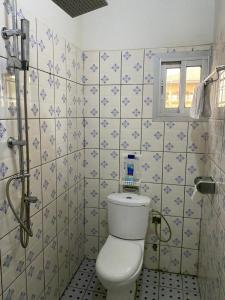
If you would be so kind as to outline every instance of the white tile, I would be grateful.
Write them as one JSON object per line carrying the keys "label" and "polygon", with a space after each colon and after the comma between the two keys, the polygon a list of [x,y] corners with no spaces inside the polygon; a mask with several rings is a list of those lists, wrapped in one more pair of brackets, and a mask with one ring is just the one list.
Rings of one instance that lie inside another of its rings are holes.
{"label": "white tile", "polygon": [[103,149],[119,149],[120,129],[120,120],[114,119],[100,119],[100,148]]}
{"label": "white tile", "polygon": [[176,273],[180,273],[181,257],[181,248],[165,246],[161,246],[160,249],[160,268],[164,271],[172,272]]}
{"label": "white tile", "polygon": [[56,129],[56,155],[57,157],[61,157],[67,154],[68,142],[67,124],[67,118],[64,118],[60,119],[55,119]]}
{"label": "white tile", "polygon": [[199,253],[198,255],[198,250],[190,249],[188,249],[182,248],[182,265],[181,270],[183,274],[187,274],[198,275],[198,259]]}
{"label": "white tile", "polygon": [[99,200],[99,179],[86,179],[85,182],[85,207],[93,207],[98,208]]}
{"label": "white tile", "polygon": [[122,85],[121,92],[121,117],[124,118],[141,118],[142,112],[142,86],[140,85]]}
{"label": "white tile", "polygon": [[[165,217],[170,226],[172,234],[171,235],[171,239],[167,242],[166,243],[162,242],[161,244],[165,244],[169,246],[180,247],[182,246],[182,242],[183,224],[183,218],[181,217],[175,217],[167,216]],[[167,240],[169,237],[169,231],[168,226],[164,220],[162,220],[161,231],[161,237],[163,240]]]}
{"label": "white tile", "polygon": [[122,80],[121,80],[123,84],[142,84],[143,80],[143,66],[144,52],[143,48],[138,50],[126,50],[122,51]]}
{"label": "white tile", "polygon": [[[58,263],[59,269],[61,269],[62,265],[66,263],[68,263],[69,255],[69,229],[67,225],[61,232],[59,232],[57,236],[58,240]],[[60,273],[60,270],[59,271]]]}
{"label": "white tile", "polygon": [[62,231],[67,225],[68,227],[69,215],[69,200],[68,193],[65,193],[63,194],[57,198],[57,231],[58,233]]}
{"label": "white tile", "polygon": [[42,182],[43,200],[43,206],[45,206],[55,199],[56,197],[56,162],[54,161],[41,166],[42,167]]}
{"label": "white tile", "polygon": [[201,153],[205,153],[206,149],[206,143],[208,139],[209,136],[208,131],[208,123],[204,122],[191,122],[189,123],[188,138],[188,146],[187,150],[188,152]]}
{"label": "white tile", "polygon": [[33,262],[33,261],[37,256],[43,249],[43,241],[42,243],[43,235],[43,230],[42,215],[42,211],[39,211],[38,213],[31,218],[31,228],[33,232],[33,237],[29,239],[29,243],[27,248],[26,249],[26,264],[28,265]]}
{"label": "white tile", "polygon": [[85,51],[83,52],[84,66],[84,70],[83,83],[86,84],[98,84],[99,82],[99,52],[97,51]]}
{"label": "white tile", "polygon": [[58,196],[65,192],[68,188],[68,160],[67,156],[63,156],[65,157],[58,158],[56,161],[57,171],[57,196]]}
{"label": "white tile", "polygon": [[53,239],[56,235],[56,224],[57,226],[56,217],[56,201],[54,201],[44,208],[43,213],[43,233],[44,247],[45,247],[50,244]]}
{"label": "white tile", "polygon": [[161,183],[162,181],[162,153],[160,152],[144,152],[143,150],[141,157],[141,162],[140,169],[141,167],[142,178],[144,182]]}
{"label": "white tile", "polygon": [[120,96],[121,98],[120,91],[120,86],[118,85],[107,85],[105,86],[100,86],[100,116],[104,118],[119,118],[120,116]]}
{"label": "white tile", "polygon": [[181,185],[185,184],[185,176],[186,158],[186,154],[184,153],[173,153],[166,152],[164,153],[163,168],[163,183],[172,184],[176,184]]}
{"label": "white tile", "polygon": [[119,180],[119,151],[117,150],[100,150],[100,178],[103,179],[108,179]]}
{"label": "white tile", "polygon": [[66,43],[65,39],[56,32],[54,32],[53,35],[54,54],[54,74],[60,76],[64,78],[66,78]]}
{"label": "white tile", "polygon": [[85,254],[87,258],[91,258],[95,259],[97,258],[98,250],[98,237],[94,236],[86,236],[85,239]]}
{"label": "white tile", "polygon": [[202,193],[197,193],[192,201],[192,195],[194,191],[194,187],[188,186],[186,186],[185,189],[185,198],[184,215],[185,217],[200,218],[201,218],[202,205],[204,200],[207,201],[207,199],[204,199],[204,195],[200,194]]}
{"label": "white tile", "polygon": [[54,94],[54,79],[53,75],[40,71],[39,72],[39,92],[40,112],[40,118],[53,118],[55,117],[55,113]]}
{"label": "white tile", "polygon": [[120,84],[121,66],[121,51],[104,51],[100,52],[100,84]]}
{"label": "white tile", "polygon": [[5,300],[9,299],[9,298],[13,300],[17,300],[19,298],[17,297],[23,298],[27,296],[26,285],[26,276],[24,271],[12,284],[7,290],[6,289],[3,295],[3,299]]}
{"label": "white tile", "polygon": [[84,113],[85,117],[99,117],[99,86],[92,85],[90,86],[85,86],[84,89]]}
{"label": "white tile", "polygon": [[187,146],[187,135],[188,123],[186,122],[166,122],[165,125],[165,136],[164,147],[164,151],[171,152],[186,152]]}
{"label": "white tile", "polygon": [[194,249],[198,249],[199,247],[199,243],[200,225],[200,219],[184,218],[183,238],[183,247],[188,248]]}
{"label": "white tile", "polygon": [[55,159],[56,155],[55,150],[55,120],[53,119],[43,119],[40,121],[41,139],[41,155],[42,163],[45,163]]}
{"label": "white tile", "polygon": [[1,250],[2,272],[2,283],[3,291],[6,290],[13,281],[24,271],[25,267],[25,251],[22,247],[19,240],[20,232],[19,228],[13,230],[0,241]]}
{"label": "white tile", "polygon": [[152,120],[146,119],[142,119],[142,150],[147,151],[163,151],[163,146],[164,128],[164,123],[162,122],[153,122]]}
{"label": "white tile", "polygon": [[208,162],[206,155],[202,154],[188,153],[187,156],[186,176],[186,184],[189,185],[194,185],[194,181],[195,177],[204,175],[204,170],[206,170]]}
{"label": "white tile", "polygon": [[99,148],[99,118],[86,118],[85,121],[85,148]]}
{"label": "white tile", "polygon": [[59,77],[55,77],[55,114],[57,118],[66,117],[67,115],[67,94],[66,87],[67,89],[66,80],[64,79]]}
{"label": "white tile", "polygon": [[92,178],[98,178],[99,176],[99,151],[96,149],[85,149],[85,177]]}
{"label": "white tile", "polygon": [[56,275],[58,278],[58,270],[57,251],[57,242],[56,238],[52,240],[52,241],[44,250],[44,263],[45,281],[47,285],[52,279]]}
{"label": "white tile", "polygon": [[38,68],[44,71],[52,73],[53,71],[54,64],[53,63],[53,33],[52,29],[47,26],[49,25],[42,23],[38,18],[37,23],[37,32],[38,52]]}
{"label": "white tile", "polygon": [[99,211],[97,209],[93,208],[85,208],[85,231],[86,235],[92,235],[97,236],[99,231],[98,225],[99,215]]}
{"label": "white tile", "polygon": [[43,294],[44,290],[44,278],[43,259],[43,253],[41,253],[32,263],[27,269],[27,273],[26,271],[27,277],[27,287],[28,299],[37,298],[37,299]]}
{"label": "white tile", "polygon": [[183,186],[169,185],[163,185],[162,190],[162,212],[164,215],[177,216],[183,217],[184,201],[184,188]]}
{"label": "white tile", "polygon": [[144,262],[144,266],[149,269],[154,270],[160,269],[159,268],[159,248],[158,246],[156,252],[153,248],[153,244],[147,244],[145,245]]}
{"label": "white tile", "polygon": [[121,136],[120,145],[121,149],[128,150],[138,150],[140,149],[141,135],[141,120],[139,119],[121,119]]}
{"label": "white tile", "polygon": [[143,90],[143,112],[142,114],[143,118],[152,118],[152,114],[153,96],[153,86],[151,85],[144,85]]}
{"label": "white tile", "polygon": [[71,80],[75,82],[76,81],[76,77],[77,59],[77,50],[74,44],[69,41],[66,41],[66,69],[67,79]]}

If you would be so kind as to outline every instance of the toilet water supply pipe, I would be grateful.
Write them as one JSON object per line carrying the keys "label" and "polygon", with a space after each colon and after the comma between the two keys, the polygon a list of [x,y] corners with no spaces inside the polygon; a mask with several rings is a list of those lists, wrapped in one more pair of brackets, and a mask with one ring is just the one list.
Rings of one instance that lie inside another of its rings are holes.
{"label": "toilet water supply pipe", "polygon": [[155,234],[159,241],[164,242],[169,242],[172,237],[172,233],[171,228],[168,222],[164,216],[163,217],[162,213],[156,210],[152,210],[152,213],[158,215],[160,215],[163,220],[164,220],[168,228],[169,232],[169,237],[167,239],[163,239],[161,238],[161,234],[158,233],[157,227],[158,223],[156,222],[154,222],[155,226]]}

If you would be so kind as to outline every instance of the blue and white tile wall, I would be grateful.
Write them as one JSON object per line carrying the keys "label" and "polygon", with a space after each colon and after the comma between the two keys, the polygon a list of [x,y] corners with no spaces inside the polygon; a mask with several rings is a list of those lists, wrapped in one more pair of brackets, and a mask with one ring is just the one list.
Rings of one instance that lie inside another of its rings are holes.
{"label": "blue and white tile wall", "polygon": [[[225,108],[224,104],[225,97],[224,93],[225,81],[225,73],[224,71],[220,73],[220,79],[211,85],[210,89],[210,99],[212,110],[212,116],[209,121],[209,136],[207,146],[207,150],[209,163],[206,172],[206,176],[213,176],[216,180],[217,184],[216,193],[213,197],[208,197],[203,203],[201,231],[200,236],[199,269],[200,287],[202,299],[207,300],[213,299],[217,300],[221,300],[225,299],[225,288],[224,284],[225,280],[225,191],[224,187],[225,177],[225,130]],[[224,27],[218,27],[215,43],[213,49],[213,61],[212,70],[217,66],[225,63],[225,34]],[[218,20],[217,16],[214,20]]]}
{"label": "blue and white tile wall", "polygon": [[[33,194],[38,196],[39,201],[31,209],[31,221],[34,234],[26,251],[20,246],[18,225],[6,201],[5,188],[7,179],[18,171],[17,152],[7,148],[7,142],[8,137],[17,135],[15,91],[14,79],[6,74],[6,55],[3,40],[0,41],[0,146],[1,150],[0,159],[0,229],[1,273],[0,298],[9,300],[14,299],[58,299],[73,276],[84,256],[84,151],[83,140],[84,136],[83,107],[83,86],[82,82],[83,66],[82,52],[71,41],[67,41],[58,33],[40,20],[33,17],[23,6],[22,2],[18,0],[18,18],[27,17],[30,21],[31,28],[30,41],[31,56],[28,85],[28,103],[31,169],[31,190]],[[8,24],[10,27],[11,8],[10,1],[0,0],[0,28]],[[19,182],[10,187],[16,209],[19,210],[20,202],[20,186]]]}
{"label": "blue and white tile wall", "polygon": [[[148,195],[152,198],[153,207],[165,215],[172,228],[173,235],[170,243],[159,243],[154,234],[154,228],[150,222],[145,252],[145,266],[154,269],[160,269],[178,273],[197,274],[200,224],[202,199],[199,195],[195,202],[190,199],[193,192],[193,181],[196,176],[201,174],[206,163],[205,146],[208,136],[208,127],[206,122],[153,122],[152,117],[153,86],[154,82],[153,65],[153,57],[157,52],[176,51],[183,51],[184,48],[145,49],[116,51],[85,51],[83,55],[84,63],[84,74],[83,78],[84,88],[85,120],[85,215],[86,255],[91,258],[96,257],[107,236],[107,205],[106,198],[109,193],[118,191],[122,164],[122,157],[124,153],[132,152],[141,153],[142,189],[142,193]],[[164,223],[161,227],[161,236],[166,237],[168,232]],[[191,51],[196,51],[197,47],[184,49]],[[157,250],[153,251],[153,244],[157,244]]]}

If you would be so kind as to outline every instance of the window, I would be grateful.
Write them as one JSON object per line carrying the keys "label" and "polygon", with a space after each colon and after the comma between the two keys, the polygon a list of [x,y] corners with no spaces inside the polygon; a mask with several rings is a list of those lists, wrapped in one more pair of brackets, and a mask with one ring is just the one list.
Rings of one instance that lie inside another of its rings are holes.
{"label": "window", "polygon": [[184,120],[189,118],[189,110],[192,104],[192,100],[195,88],[208,74],[209,56],[209,51],[197,51],[193,52],[184,52],[160,54],[155,57],[155,72],[153,107],[153,119],[176,120],[180,119]]}

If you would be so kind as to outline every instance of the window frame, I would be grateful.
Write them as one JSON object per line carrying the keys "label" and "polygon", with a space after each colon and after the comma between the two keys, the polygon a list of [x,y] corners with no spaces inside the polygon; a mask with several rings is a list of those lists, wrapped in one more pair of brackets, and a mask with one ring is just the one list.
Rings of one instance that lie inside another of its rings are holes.
{"label": "window frame", "polygon": [[[210,50],[182,52],[161,53],[157,54],[154,58],[154,76],[153,99],[153,120],[163,120],[167,121],[171,120],[175,121],[180,120],[185,121],[192,120],[189,115],[189,108],[185,108],[185,100],[186,78],[186,68],[194,66],[200,66],[202,70],[201,73],[201,81],[207,76],[209,72],[210,54]],[[177,108],[165,108],[165,95],[166,87],[165,74],[166,66],[177,66],[180,65],[180,88],[179,92],[180,98],[178,110]]]}

